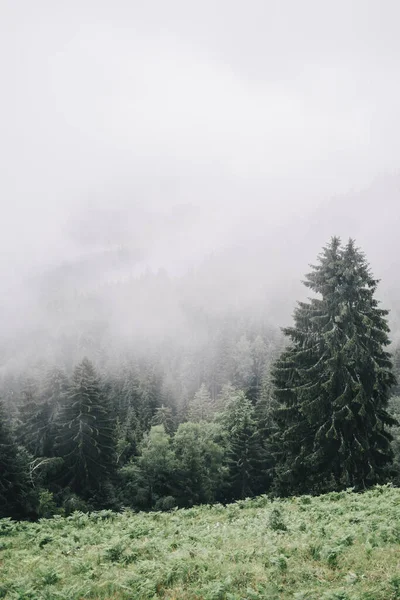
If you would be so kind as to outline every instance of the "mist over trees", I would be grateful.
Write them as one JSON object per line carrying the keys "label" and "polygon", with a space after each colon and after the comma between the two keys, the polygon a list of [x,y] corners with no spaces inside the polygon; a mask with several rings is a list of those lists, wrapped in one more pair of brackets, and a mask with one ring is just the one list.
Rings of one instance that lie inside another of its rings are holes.
{"label": "mist over trees", "polygon": [[[398,423],[399,403],[396,379],[399,375],[398,348],[390,346],[387,311],[380,308],[376,295],[378,281],[372,276],[367,260],[351,239],[345,246],[333,237],[304,281],[313,296],[298,303],[292,326],[279,331],[262,312],[208,311],[189,301],[179,312],[183,321],[175,334],[167,328],[156,338],[139,333],[132,342],[127,328],[126,337],[115,340],[106,310],[98,321],[88,318],[91,308],[99,316],[93,295],[77,295],[72,304],[81,304],[79,314],[88,316],[70,329],[55,331],[37,351],[37,356],[26,355],[24,361],[8,361],[1,375],[0,462],[0,515],[33,518],[77,510],[131,507],[138,510],[167,510],[177,506],[228,501],[264,493],[286,495],[352,488],[359,490],[384,481],[398,482],[400,460]],[[111,297],[115,293],[116,302],[145,301],[150,286],[167,301],[177,296],[173,281],[163,272],[106,286]],[[153,313],[157,323],[169,316]]]}

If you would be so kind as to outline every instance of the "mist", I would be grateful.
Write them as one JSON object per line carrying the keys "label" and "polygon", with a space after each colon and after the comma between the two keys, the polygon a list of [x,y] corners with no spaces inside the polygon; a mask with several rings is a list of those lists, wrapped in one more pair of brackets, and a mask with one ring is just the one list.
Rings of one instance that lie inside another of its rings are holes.
{"label": "mist", "polygon": [[375,275],[383,280],[378,293],[391,312],[392,338],[399,338],[398,254],[400,123],[397,113],[400,102],[398,27],[400,8],[396,1],[339,1],[330,6],[315,1],[219,2],[206,1],[198,5],[182,1],[137,3],[72,0],[67,4],[4,0],[0,9],[0,61],[2,77],[0,108],[1,207],[0,248],[3,366],[49,356],[71,336],[102,327],[113,347],[174,338],[182,343],[200,335],[186,315],[203,310],[211,317],[259,316],[275,328],[289,323],[295,302],[305,295],[300,280],[330,236],[354,237],[366,253]]}

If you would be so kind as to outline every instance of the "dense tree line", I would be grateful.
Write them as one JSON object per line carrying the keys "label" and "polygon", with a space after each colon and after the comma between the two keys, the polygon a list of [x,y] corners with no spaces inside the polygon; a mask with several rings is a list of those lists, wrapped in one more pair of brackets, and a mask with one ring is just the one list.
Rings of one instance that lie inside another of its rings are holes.
{"label": "dense tree line", "polygon": [[[351,240],[344,246],[333,237],[304,281],[314,297],[297,305],[293,326],[283,330],[284,338],[266,326],[244,319],[240,322],[211,322],[207,343],[153,352],[99,352],[95,359],[81,358],[72,369],[69,363],[53,368],[41,363],[23,373],[7,373],[1,382],[0,429],[0,516],[36,518],[76,510],[131,507],[140,510],[161,510],[202,503],[225,502],[262,493],[279,494],[318,493],[352,487],[358,490],[385,481],[399,482],[400,436],[396,418],[400,413],[399,391],[395,376],[400,370],[399,349],[389,354],[387,311],[380,308],[375,296],[378,281],[374,279],[364,256]],[[96,346],[95,336],[89,344]]]}

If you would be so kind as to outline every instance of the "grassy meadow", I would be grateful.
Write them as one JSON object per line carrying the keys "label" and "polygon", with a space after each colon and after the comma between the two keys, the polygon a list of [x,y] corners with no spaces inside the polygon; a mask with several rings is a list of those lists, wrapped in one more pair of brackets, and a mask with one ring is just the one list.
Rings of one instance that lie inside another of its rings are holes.
{"label": "grassy meadow", "polygon": [[362,494],[349,492],[333,493],[318,497],[305,496],[273,501],[264,496],[227,505],[204,506],[167,512],[137,513],[103,511],[89,514],[75,513],[65,518],[58,516],[35,523],[0,520],[0,597],[9,600],[76,600],[86,598],[108,600],[252,600],[263,598],[270,600],[389,600],[400,599],[400,488],[379,487]]}

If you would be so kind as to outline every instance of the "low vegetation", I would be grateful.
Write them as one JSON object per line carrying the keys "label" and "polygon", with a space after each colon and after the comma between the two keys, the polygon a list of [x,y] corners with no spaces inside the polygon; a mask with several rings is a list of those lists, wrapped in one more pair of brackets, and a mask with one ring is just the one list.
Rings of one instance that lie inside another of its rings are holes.
{"label": "low vegetation", "polygon": [[9,600],[79,600],[84,598],[118,600],[174,599],[178,600],[250,600],[262,598],[270,600],[400,600],[400,489],[382,485],[359,495],[351,491],[329,493],[319,497],[303,496],[271,501],[267,496],[238,501],[229,505],[202,506],[163,512],[140,513],[103,511],[84,514],[76,512],[67,517],[56,516],[34,523],[0,519],[0,597]]}

